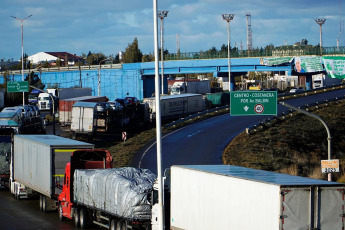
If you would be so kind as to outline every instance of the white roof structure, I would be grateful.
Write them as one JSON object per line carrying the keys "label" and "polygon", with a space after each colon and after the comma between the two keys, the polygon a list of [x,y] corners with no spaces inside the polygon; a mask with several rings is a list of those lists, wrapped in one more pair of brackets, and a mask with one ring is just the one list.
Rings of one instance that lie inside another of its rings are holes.
{"label": "white roof structure", "polygon": [[28,59],[31,63],[36,64],[43,62],[47,62],[46,61],[50,63],[50,62],[54,62],[59,58],[57,57],[44,52],[40,52],[38,53],[28,57]]}

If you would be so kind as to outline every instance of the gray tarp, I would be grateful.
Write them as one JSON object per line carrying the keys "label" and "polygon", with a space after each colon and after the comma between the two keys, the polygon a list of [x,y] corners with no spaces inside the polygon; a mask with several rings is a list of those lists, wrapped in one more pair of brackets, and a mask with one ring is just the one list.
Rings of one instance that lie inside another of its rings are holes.
{"label": "gray tarp", "polygon": [[151,218],[151,210],[148,198],[148,194],[151,193],[156,176],[150,171],[146,169],[139,169],[127,167],[126,168],[108,169],[76,170],[74,176],[74,201],[86,205],[129,219],[134,219],[145,220]]}

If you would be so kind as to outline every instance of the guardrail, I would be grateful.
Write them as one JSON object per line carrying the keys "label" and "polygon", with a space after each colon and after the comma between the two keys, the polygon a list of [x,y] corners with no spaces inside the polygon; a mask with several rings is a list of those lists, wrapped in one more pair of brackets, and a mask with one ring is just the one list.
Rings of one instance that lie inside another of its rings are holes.
{"label": "guardrail", "polygon": [[[122,69],[122,64],[106,64],[102,65],[94,65],[76,66],[58,67],[44,68],[26,69],[25,68],[23,72],[24,74],[28,74],[32,71],[39,73],[42,72],[50,72],[69,71],[74,71],[89,70],[108,69]],[[8,70],[9,74],[22,74],[22,70]],[[1,71],[1,75],[4,71]]]}

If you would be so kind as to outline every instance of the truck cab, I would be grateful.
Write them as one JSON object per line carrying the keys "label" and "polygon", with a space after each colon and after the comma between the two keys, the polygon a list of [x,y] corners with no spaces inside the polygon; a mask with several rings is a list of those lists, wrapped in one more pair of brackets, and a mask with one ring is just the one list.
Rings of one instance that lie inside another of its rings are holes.
{"label": "truck cab", "polygon": [[59,205],[58,209],[60,220],[62,220],[65,218],[72,219],[74,215],[73,202],[73,183],[74,173],[75,169],[93,169],[112,168],[112,158],[110,152],[106,150],[95,150],[92,149],[88,150],[77,150],[72,153],[70,162],[66,163],[65,172],[63,180],[62,191],[60,194],[58,199]]}

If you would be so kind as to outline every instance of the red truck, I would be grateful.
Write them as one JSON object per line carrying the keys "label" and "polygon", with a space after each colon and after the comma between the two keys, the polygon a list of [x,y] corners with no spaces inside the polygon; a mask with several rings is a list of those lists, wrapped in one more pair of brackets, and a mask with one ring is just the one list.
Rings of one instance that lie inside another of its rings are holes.
{"label": "red truck", "polygon": [[89,150],[77,150],[72,153],[70,162],[66,163],[64,178],[63,182],[62,191],[59,196],[58,201],[58,207],[59,217],[61,221],[65,218],[71,219],[74,218],[73,199],[73,187],[74,181],[73,181],[75,169],[99,169],[112,168],[112,158],[110,152],[106,150],[95,150],[91,149]]}

